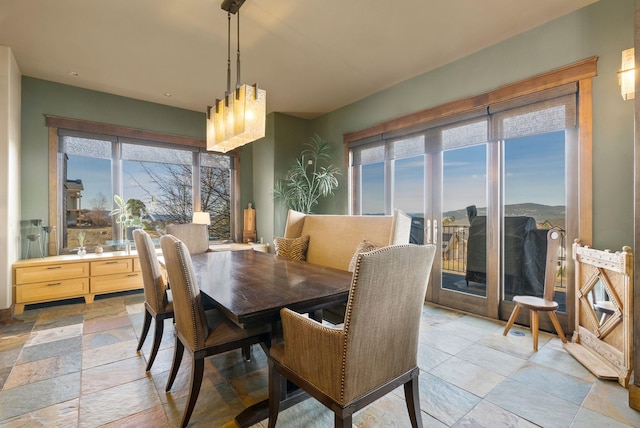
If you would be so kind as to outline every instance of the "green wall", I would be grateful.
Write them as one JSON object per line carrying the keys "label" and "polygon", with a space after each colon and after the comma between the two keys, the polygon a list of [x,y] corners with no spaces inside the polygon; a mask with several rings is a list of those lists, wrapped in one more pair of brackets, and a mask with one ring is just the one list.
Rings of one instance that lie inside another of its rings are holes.
{"label": "green wall", "polygon": [[[283,172],[289,169],[296,161],[309,139],[309,121],[283,114],[277,114],[275,125],[276,138],[274,170]],[[287,210],[286,206],[279,200],[274,203],[274,235],[279,236],[283,236],[286,222]],[[274,176],[274,182],[282,176]]]}
{"label": "green wall", "polygon": [[[633,243],[633,124],[634,106],[632,101],[625,102],[621,97],[617,79],[622,50],[633,47],[634,17],[635,0],[601,0],[595,4],[425,74],[421,75],[313,120],[310,125],[310,134],[319,134],[335,144],[340,163],[344,162],[343,135],[348,132],[361,130],[382,122],[454,100],[485,92],[592,56],[598,56],[598,75],[593,80],[593,245],[598,248],[620,249]],[[319,212],[344,213],[348,211],[346,177],[343,175],[336,198],[322,203]]]}
{"label": "green wall", "polygon": [[[256,213],[256,224],[258,241],[262,237],[265,243],[269,243],[273,250],[273,236],[283,236],[286,220],[287,208],[281,203],[273,200],[273,188],[276,180],[294,163],[296,158],[309,138],[309,121],[280,113],[272,113],[267,116],[266,134],[264,138],[244,147],[240,157],[243,165],[248,154],[251,153],[252,163],[252,178],[251,199],[245,199],[246,187],[241,188],[243,208],[247,206],[247,202],[253,202]],[[242,184],[244,186],[245,180],[244,176]],[[279,173],[276,177],[275,171]]]}
{"label": "green wall", "polygon": [[[265,243],[271,244],[271,238],[273,234],[273,204],[271,200],[271,188],[273,181],[274,148],[275,144],[274,128],[275,115],[270,113],[267,117],[265,138],[252,143],[249,146],[253,154],[253,164],[252,191],[254,207],[256,210],[256,221],[257,239],[263,238]],[[244,162],[244,149],[241,158],[241,162]],[[244,194],[246,189],[242,188],[240,193]],[[242,206],[246,208],[246,203]]]}

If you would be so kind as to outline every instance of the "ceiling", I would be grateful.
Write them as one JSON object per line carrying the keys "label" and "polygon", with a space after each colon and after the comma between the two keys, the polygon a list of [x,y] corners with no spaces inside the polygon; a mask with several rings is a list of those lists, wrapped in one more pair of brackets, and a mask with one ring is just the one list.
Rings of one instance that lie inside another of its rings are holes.
{"label": "ceiling", "polygon": [[[247,0],[241,8],[241,83],[257,83],[266,90],[268,112],[277,111],[308,118],[334,110],[410,78],[446,64],[593,3],[598,0],[287,0]],[[218,0],[0,0],[0,45],[11,47],[22,75],[201,112],[223,95],[226,87],[227,20]],[[235,84],[235,21],[232,17],[232,88]]]}

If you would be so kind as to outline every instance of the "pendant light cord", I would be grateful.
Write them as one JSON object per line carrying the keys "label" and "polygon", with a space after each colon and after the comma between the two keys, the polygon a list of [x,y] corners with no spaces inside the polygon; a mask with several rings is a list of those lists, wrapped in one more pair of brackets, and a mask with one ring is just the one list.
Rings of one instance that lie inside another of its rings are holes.
{"label": "pendant light cord", "polygon": [[238,10],[237,13],[237,73],[236,88],[239,88],[241,83],[240,61],[240,10]]}
{"label": "pendant light cord", "polygon": [[227,62],[227,84],[226,95],[230,94],[230,81],[231,77],[230,48],[230,44],[231,22],[231,15],[228,11],[228,47],[227,51],[228,55]]}

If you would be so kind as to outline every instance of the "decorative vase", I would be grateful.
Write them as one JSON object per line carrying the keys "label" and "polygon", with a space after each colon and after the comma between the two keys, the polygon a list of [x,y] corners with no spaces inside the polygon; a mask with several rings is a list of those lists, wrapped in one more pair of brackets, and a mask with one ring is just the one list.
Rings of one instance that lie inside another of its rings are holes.
{"label": "decorative vase", "polygon": [[125,231],[126,235],[124,239],[128,240],[129,241],[133,241],[133,231],[137,229],[141,229],[141,226],[128,226],[130,227],[126,227]]}

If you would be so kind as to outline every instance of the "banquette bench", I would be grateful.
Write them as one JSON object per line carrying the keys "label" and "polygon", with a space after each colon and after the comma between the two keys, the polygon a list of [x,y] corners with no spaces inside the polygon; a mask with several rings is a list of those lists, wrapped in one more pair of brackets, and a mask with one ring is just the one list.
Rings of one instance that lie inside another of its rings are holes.
{"label": "banquette bench", "polygon": [[[402,211],[396,210],[393,215],[384,216],[364,215],[322,215],[306,214],[289,209],[286,223],[284,237],[289,239],[310,236],[306,253],[306,262],[349,271],[349,266],[355,252],[363,241],[370,243],[377,247],[409,243],[411,224],[411,217]],[[325,311],[324,317],[331,322],[342,322],[343,314],[340,309]]]}

